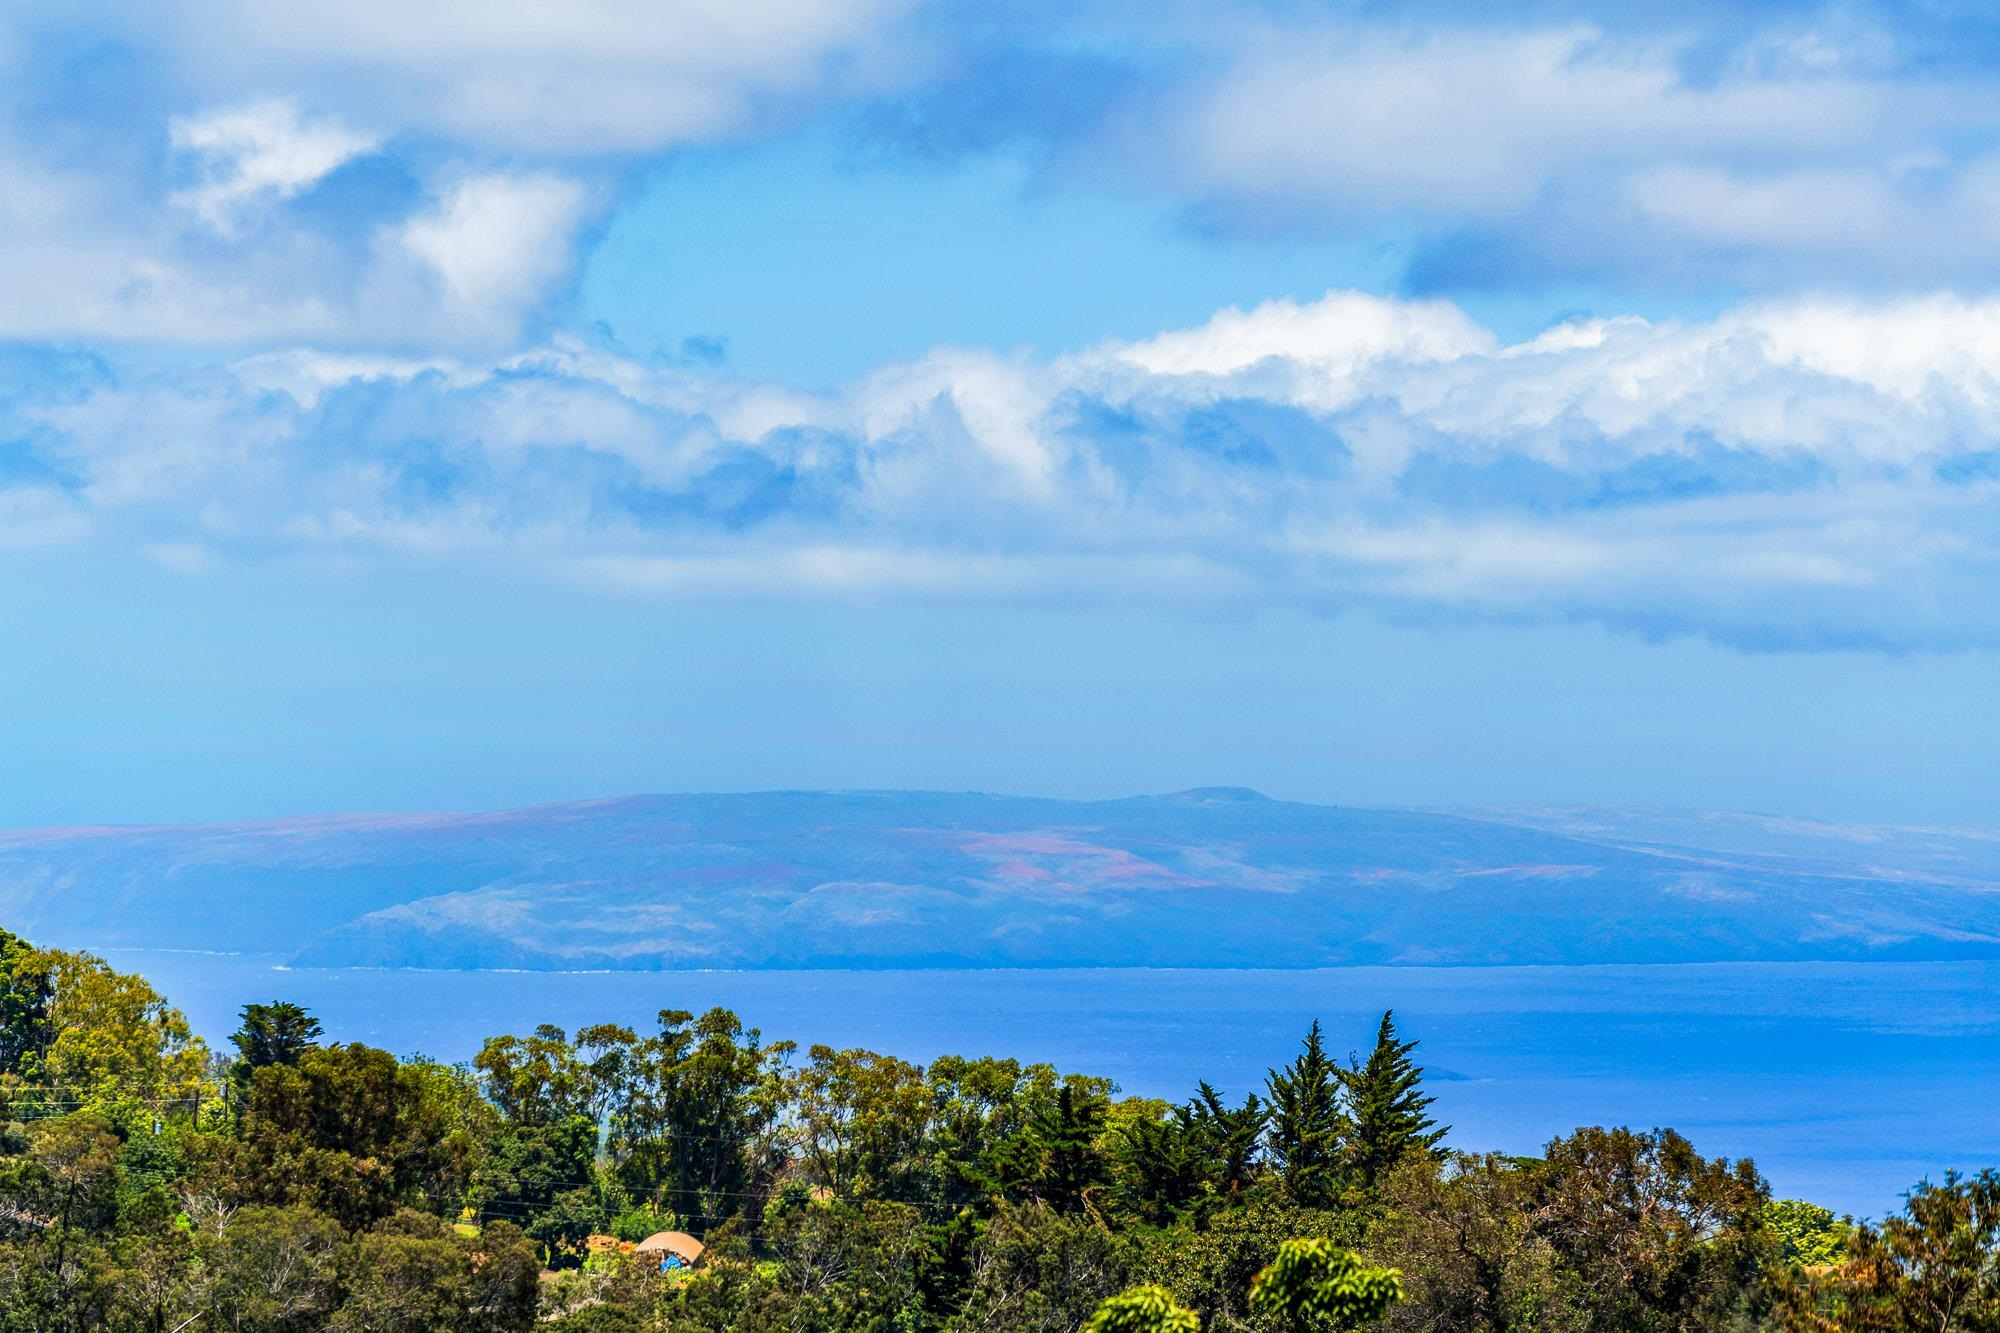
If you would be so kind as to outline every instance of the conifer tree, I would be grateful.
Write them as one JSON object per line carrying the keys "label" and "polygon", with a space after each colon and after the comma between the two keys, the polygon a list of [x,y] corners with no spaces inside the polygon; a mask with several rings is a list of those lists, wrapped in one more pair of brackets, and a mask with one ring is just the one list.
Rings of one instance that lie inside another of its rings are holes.
{"label": "conifer tree", "polygon": [[1300,1054],[1283,1070],[1270,1070],[1267,1079],[1270,1109],[1269,1149],[1287,1191],[1302,1206],[1323,1206],[1334,1201],[1338,1191],[1343,1142],[1350,1124],[1343,1103],[1343,1075],[1338,1063],[1325,1052],[1319,1022],[1313,1021]]}
{"label": "conifer tree", "polygon": [[1269,1116],[1269,1108],[1257,1095],[1248,1093],[1241,1108],[1229,1109],[1215,1088],[1205,1080],[1198,1083],[1197,1096],[1190,1101],[1185,1111],[1191,1135],[1202,1147],[1212,1164],[1219,1193],[1231,1199],[1240,1199],[1256,1173],[1258,1151]]}
{"label": "conifer tree", "polygon": [[1059,1088],[1054,1106],[1037,1117],[1030,1130],[1042,1149],[1037,1193],[1060,1213],[1082,1211],[1091,1189],[1102,1180],[1104,1166],[1096,1147],[1106,1108],[1100,1099],[1079,1096],[1076,1088],[1067,1082]]}
{"label": "conifer tree", "polygon": [[1379,1025],[1376,1043],[1365,1063],[1352,1063],[1342,1076],[1352,1123],[1344,1161],[1346,1192],[1355,1201],[1373,1200],[1381,1179],[1409,1154],[1435,1155],[1448,1127],[1436,1125],[1426,1112],[1434,1099],[1421,1090],[1422,1069],[1410,1058],[1418,1042],[1398,1040],[1391,1011],[1385,1011]]}
{"label": "conifer tree", "polygon": [[323,1033],[320,1022],[298,1004],[280,1001],[267,1004],[250,1002],[241,1009],[241,1027],[230,1039],[240,1053],[231,1073],[239,1085],[247,1084],[257,1069],[273,1065],[295,1066],[305,1052],[316,1048]]}

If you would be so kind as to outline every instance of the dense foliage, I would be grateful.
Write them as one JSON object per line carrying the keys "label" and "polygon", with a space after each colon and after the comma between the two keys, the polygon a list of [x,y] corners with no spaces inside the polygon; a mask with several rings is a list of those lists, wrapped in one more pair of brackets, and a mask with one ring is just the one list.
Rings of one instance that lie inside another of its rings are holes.
{"label": "dense foliage", "polygon": [[[95,1329],[306,1333],[313,1330],[867,1330],[1094,1330],[1099,1333],[1338,1329],[1599,1331],[2000,1329],[2000,1176],[1951,1177],[1913,1192],[1905,1216],[1854,1227],[1805,1202],[1774,1201],[1750,1162],[1706,1159],[1670,1130],[1581,1129],[1529,1159],[1446,1151],[1410,1043],[1385,1014],[1369,1051],[1338,1059],[1315,1024],[1293,1059],[1238,1102],[1201,1083],[1184,1105],[1121,1096],[1106,1080],[1007,1059],[942,1057],[923,1067],[877,1053],[767,1042],[732,1013],[663,1011],[651,1033],[613,1025],[496,1037],[462,1068],[326,1041],[314,1015],[283,1001],[246,1006],[229,1055],[212,1054],[153,988],[88,956],[37,949],[0,930],[0,1333]],[[631,1247],[658,1231],[693,1232],[707,1249],[691,1267]]]}

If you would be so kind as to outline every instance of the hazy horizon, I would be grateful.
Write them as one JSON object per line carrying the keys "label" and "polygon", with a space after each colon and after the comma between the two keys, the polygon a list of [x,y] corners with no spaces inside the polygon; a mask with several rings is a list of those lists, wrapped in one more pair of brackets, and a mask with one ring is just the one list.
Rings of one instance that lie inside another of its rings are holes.
{"label": "hazy horizon", "polygon": [[1933,821],[1828,817],[1809,810],[1758,809],[1658,803],[1607,804],[1491,801],[1451,804],[1313,800],[1231,784],[1200,783],[1189,787],[1079,795],[979,787],[765,787],[632,790],[563,796],[508,805],[361,806],[301,810],[276,814],[152,820],[100,820],[38,825],[0,825],[0,834],[60,833],[65,831],[166,829],[311,823],[322,820],[394,820],[477,817],[678,797],[795,795],[990,796],[1021,800],[1096,804],[1210,793],[1236,793],[1265,801],[1382,812],[1435,813],[1468,818],[1530,816],[1658,816],[1671,818],[1748,820],[1786,829],[1832,832],[1837,830],[2000,834],[2000,818]]}

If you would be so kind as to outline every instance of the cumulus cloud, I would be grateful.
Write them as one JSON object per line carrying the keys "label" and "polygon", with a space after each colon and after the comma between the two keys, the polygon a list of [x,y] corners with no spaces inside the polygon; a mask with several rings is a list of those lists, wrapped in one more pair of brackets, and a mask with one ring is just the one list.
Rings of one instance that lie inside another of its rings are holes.
{"label": "cumulus cloud", "polygon": [[478,171],[448,160],[430,183],[404,178],[388,197],[329,216],[275,216],[281,204],[305,195],[340,166],[374,150],[375,140],[330,122],[305,119],[287,103],[262,103],[172,123],[173,154],[194,162],[194,184],[170,192],[171,209],[73,165],[51,166],[0,133],[0,337],[237,347],[307,342],[324,347],[428,346],[441,350],[509,344],[530,316],[560,290],[573,265],[576,235],[590,197],[585,183],[554,171]]}
{"label": "cumulus cloud", "polygon": [[[922,0],[436,1],[429,3],[215,0],[145,6],[25,3],[0,22],[0,63],[12,56],[16,144],[0,142],[0,282],[38,297],[1,314],[20,332],[70,333],[127,322],[152,337],[211,327],[289,337],[355,335],[358,309],[382,309],[384,285],[353,273],[353,230],[411,225],[407,204],[449,175],[589,180],[602,198],[676,148],[744,141],[813,125],[841,148],[934,155],[1005,150],[1054,164],[1039,185],[1137,183],[1210,228],[1345,235],[1408,257],[1410,291],[1585,281],[1867,288],[1989,280],[1988,240],[2000,218],[2000,93],[1987,61],[1953,54],[1993,36],[1974,12],[1867,17],[1795,6],[1757,17],[1543,4],[1528,19],[1432,7],[1364,20],[1355,7],[1164,4],[1137,12],[1117,4],[965,16]],[[170,233],[194,217],[214,240],[256,237],[259,223],[362,154],[408,189],[358,203],[363,186],[318,217],[293,217],[232,275]],[[61,51],[119,49],[131,60],[130,98],[109,104]],[[35,274],[56,271],[82,290],[71,312],[44,308]],[[1604,14],[1600,23],[1561,22],[1563,12]]]}
{"label": "cumulus cloud", "polygon": [[[756,131],[766,108],[878,85],[882,30],[897,17],[901,0],[703,0],[675,5],[599,0],[555,7],[533,0],[478,4],[303,3],[276,8],[227,0],[142,9],[84,3],[19,7],[0,24],[0,290],[0,336],[197,344],[486,347],[508,342],[573,269],[572,240],[587,203],[650,151]],[[90,81],[93,63],[66,51],[121,51],[120,98],[107,100]]]}
{"label": "cumulus cloud", "polygon": [[1959,299],[1753,304],[1704,323],[1587,320],[1508,345],[1449,305],[1336,293],[1319,302],[1222,312],[1202,326],[1044,361],[960,349],[881,370],[838,392],[811,394],[637,363],[569,340],[494,362],[275,353],[212,375],[115,375],[7,408],[13,434],[36,442],[14,512],[39,515],[44,540],[114,542],[200,577],[243,561],[322,559],[385,563],[516,560],[544,575],[671,596],[875,596],[1367,606],[1395,615],[1589,620],[1648,635],[1692,633],[1755,648],[1943,648],[2000,642],[2000,305]]}
{"label": "cumulus cloud", "polygon": [[1116,349],[1117,357],[1160,375],[1230,375],[1272,359],[1310,364],[1329,376],[1351,381],[1369,366],[1387,360],[1418,362],[1447,360],[1497,349],[1495,338],[1448,302],[1390,302],[1359,293],[1334,293],[1305,305],[1288,300],[1272,301],[1250,312],[1232,309],[1219,313],[1199,328],[1170,332]]}
{"label": "cumulus cloud", "polygon": [[[1391,22],[1294,6],[1159,5],[1140,31],[1123,5],[972,21],[914,0],[643,0],[252,3],[234,0],[142,7],[84,1],[18,6],[0,27],[0,289],[0,334],[205,343],[493,347],[562,295],[579,218],[679,147],[736,142],[813,125],[835,146],[868,154],[915,136],[917,153],[1008,151],[1053,165],[1037,186],[1144,184],[1209,228],[1316,230],[1407,258],[1406,289],[1445,292],[1582,279],[1617,285],[1881,290],[1990,279],[1989,239],[2000,220],[2000,91],[1981,62],[1897,49],[1901,31],[1792,11],[1752,23],[1704,13],[1684,23],[1580,23],[1458,18],[1432,9]],[[127,95],[109,102],[65,51],[118,50],[129,61]],[[1160,343],[1153,357],[1258,355],[1219,325],[1201,350]],[[1015,470],[1026,479],[1045,468],[1044,449],[1014,438]]]}
{"label": "cumulus cloud", "polygon": [[174,196],[174,202],[191,210],[212,228],[227,235],[236,232],[245,212],[266,201],[285,199],[300,193],[349,160],[375,149],[380,139],[351,130],[332,120],[305,121],[293,102],[270,101],[175,118],[170,125],[172,147],[193,158],[198,183]]}
{"label": "cumulus cloud", "polygon": [[511,319],[536,299],[569,265],[569,241],[583,209],[585,191],[574,181],[547,173],[527,175],[495,174],[470,177],[453,183],[429,210],[409,220],[401,229],[400,243],[435,275],[451,302],[474,317]]}
{"label": "cumulus cloud", "polygon": [[1612,34],[1595,27],[1388,27],[1340,24],[1262,32],[1169,93],[1117,151],[1215,215],[1254,227],[1411,227],[1445,244],[1471,233],[1515,270],[1632,275],[1671,253],[1676,266],[1764,279],[1826,272],[1831,257],[1860,267],[1847,275],[1890,280],[1958,275],[1979,262],[2000,198],[1991,146],[2000,124],[1991,76],[1909,71],[1882,57],[1880,33],[1822,34],[1796,27],[1785,41],[1741,39],[1732,59],[1697,58],[1727,38],[1714,32]]}

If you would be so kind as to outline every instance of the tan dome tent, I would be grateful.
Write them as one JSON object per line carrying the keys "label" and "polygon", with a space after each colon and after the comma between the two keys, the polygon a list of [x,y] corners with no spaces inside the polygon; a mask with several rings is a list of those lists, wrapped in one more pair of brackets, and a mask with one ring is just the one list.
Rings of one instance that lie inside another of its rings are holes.
{"label": "tan dome tent", "polygon": [[664,1231],[649,1236],[635,1246],[634,1254],[657,1259],[661,1272],[691,1266],[698,1261],[704,1250],[702,1242],[687,1233],[672,1231]]}

